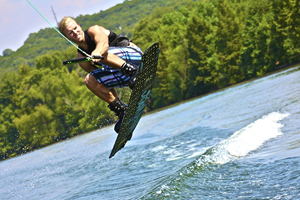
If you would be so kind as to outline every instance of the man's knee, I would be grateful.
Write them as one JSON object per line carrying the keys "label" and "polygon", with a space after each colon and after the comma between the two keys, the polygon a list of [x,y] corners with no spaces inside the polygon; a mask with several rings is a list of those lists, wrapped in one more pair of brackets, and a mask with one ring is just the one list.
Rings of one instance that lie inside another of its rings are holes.
{"label": "man's knee", "polygon": [[88,87],[96,84],[97,82],[96,78],[93,76],[93,75],[89,74],[85,77],[84,83],[85,81],[85,83]]}
{"label": "man's knee", "polygon": [[86,85],[89,89],[96,88],[100,89],[101,91],[105,89],[107,87],[102,84],[100,84],[94,76],[90,74],[88,74],[85,78],[84,82],[85,82]]}

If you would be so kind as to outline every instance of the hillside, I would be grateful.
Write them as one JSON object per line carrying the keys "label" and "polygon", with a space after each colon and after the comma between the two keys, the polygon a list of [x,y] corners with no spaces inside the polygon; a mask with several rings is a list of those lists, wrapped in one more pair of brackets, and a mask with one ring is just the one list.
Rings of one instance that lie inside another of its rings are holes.
{"label": "hillside", "polygon": [[[160,7],[167,7],[177,1],[172,0],[132,0],[133,1],[126,0],[121,4],[119,4],[107,10],[91,15],[81,15],[75,18],[84,30],[85,29],[92,25],[97,24],[105,27],[119,34],[126,35],[131,38],[132,32],[134,28],[140,20],[150,14],[156,9]],[[23,46],[16,51],[7,56],[0,56],[0,71],[2,75],[4,71],[16,69],[22,64],[26,64],[33,67],[35,62],[35,58],[39,56],[67,49],[72,46],[67,42],[52,28],[45,28],[36,33],[31,33],[28,37]]]}

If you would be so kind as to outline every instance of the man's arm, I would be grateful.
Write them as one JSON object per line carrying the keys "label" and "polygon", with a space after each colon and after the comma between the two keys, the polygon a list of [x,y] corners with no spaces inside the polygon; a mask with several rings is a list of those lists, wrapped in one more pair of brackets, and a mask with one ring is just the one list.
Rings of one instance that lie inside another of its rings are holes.
{"label": "man's arm", "polygon": [[122,65],[125,61],[117,56],[113,54],[107,53],[109,46],[108,36],[110,32],[110,31],[100,26],[95,25],[95,26],[90,27],[88,30],[88,32],[91,37],[95,42],[96,43],[96,47],[94,51],[90,54],[93,55],[100,55],[104,56],[104,59],[100,60],[101,59],[93,59],[93,62],[100,62],[109,66],[113,68],[120,69]]}
{"label": "man's arm", "polygon": [[[81,62],[83,63],[79,63],[80,67],[84,70],[89,73],[96,69],[97,69],[97,67],[91,64],[93,63],[89,62]],[[79,53],[77,55],[78,58],[83,57],[85,56],[81,56],[83,55]]]}
{"label": "man's arm", "polygon": [[88,30],[89,35],[90,35],[96,44],[96,47],[94,51],[93,51],[91,55],[101,55],[105,56],[106,53],[107,55],[107,51],[109,47],[108,36],[109,32],[110,31],[100,26],[95,25],[95,26],[90,27]]}

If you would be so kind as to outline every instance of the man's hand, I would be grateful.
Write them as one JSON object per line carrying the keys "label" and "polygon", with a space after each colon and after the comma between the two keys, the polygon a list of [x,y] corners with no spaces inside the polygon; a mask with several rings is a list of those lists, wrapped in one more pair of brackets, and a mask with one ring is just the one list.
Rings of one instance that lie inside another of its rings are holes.
{"label": "man's hand", "polygon": [[94,52],[92,52],[92,63],[94,66],[94,63],[99,62],[101,62],[102,58],[103,59],[105,58],[100,54],[94,54]]}

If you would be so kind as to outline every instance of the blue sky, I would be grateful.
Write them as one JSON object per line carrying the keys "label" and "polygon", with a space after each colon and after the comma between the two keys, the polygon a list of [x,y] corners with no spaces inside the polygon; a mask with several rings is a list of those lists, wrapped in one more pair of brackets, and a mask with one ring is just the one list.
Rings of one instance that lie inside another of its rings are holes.
{"label": "blue sky", "polygon": [[[5,49],[11,49],[15,51],[22,46],[30,33],[37,32],[42,28],[51,27],[31,6],[26,0],[0,0],[0,28],[1,32],[0,39],[0,56]],[[54,25],[57,25],[51,8],[51,5],[55,11],[58,22],[64,16],[69,16],[76,17],[81,14],[83,15],[88,14],[92,14],[100,12],[102,10],[106,10],[111,7],[117,4],[121,3],[125,0],[29,0],[44,16],[48,21]]]}

